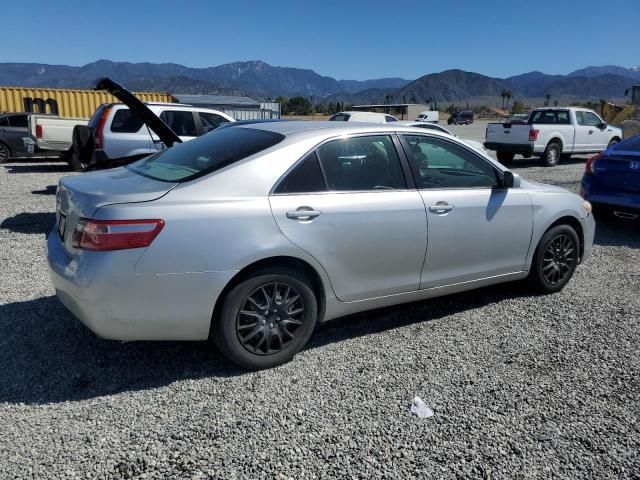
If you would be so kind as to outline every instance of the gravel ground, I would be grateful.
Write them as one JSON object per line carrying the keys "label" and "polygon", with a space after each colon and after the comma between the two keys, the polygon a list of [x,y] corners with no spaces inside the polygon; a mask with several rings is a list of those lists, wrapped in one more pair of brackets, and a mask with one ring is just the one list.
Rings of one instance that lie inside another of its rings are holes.
{"label": "gravel ground", "polygon": [[[267,371],[248,373],[231,366],[207,343],[123,343],[101,340],[81,325],[56,301],[46,272],[43,236],[54,220],[54,186],[60,176],[70,174],[63,164],[26,162],[0,166],[0,424],[0,478],[453,478],[640,478],[640,237],[637,225],[600,221],[592,256],[560,294],[533,297],[523,285],[505,285],[353,316],[326,325],[314,336],[310,345],[289,364]],[[513,169],[527,177],[576,189],[584,160],[574,160],[548,170],[533,162],[516,161]],[[412,400],[417,394],[436,412],[431,419],[419,419],[408,411]]]}

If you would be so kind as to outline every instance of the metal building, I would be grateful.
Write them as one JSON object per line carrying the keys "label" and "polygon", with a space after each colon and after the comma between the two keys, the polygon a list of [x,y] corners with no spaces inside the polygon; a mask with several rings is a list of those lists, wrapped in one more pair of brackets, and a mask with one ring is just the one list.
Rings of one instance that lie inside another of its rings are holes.
{"label": "metal building", "polygon": [[172,94],[181,103],[189,104],[195,106],[215,109],[223,112],[238,120],[275,119],[280,118],[280,104],[275,102],[261,103],[248,97],[236,96],[208,95],[188,94]]}

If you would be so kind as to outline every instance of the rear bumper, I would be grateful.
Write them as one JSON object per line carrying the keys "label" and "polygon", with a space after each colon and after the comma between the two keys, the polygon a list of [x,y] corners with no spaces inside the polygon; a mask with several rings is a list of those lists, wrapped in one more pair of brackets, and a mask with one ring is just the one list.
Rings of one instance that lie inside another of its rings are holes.
{"label": "rear bumper", "polygon": [[118,340],[202,340],[208,337],[214,305],[223,288],[237,272],[200,272],[176,274],[146,275],[136,274],[133,269],[142,252],[141,248],[109,252],[82,252],[74,258],[69,257],[63,249],[56,231],[49,233],[47,241],[47,256],[51,278],[59,300],[86,326],[100,337]]}
{"label": "rear bumper", "polygon": [[494,142],[485,142],[484,145],[486,149],[491,150],[511,153],[527,155],[532,155],[534,152],[534,147],[530,144],[513,144]]}

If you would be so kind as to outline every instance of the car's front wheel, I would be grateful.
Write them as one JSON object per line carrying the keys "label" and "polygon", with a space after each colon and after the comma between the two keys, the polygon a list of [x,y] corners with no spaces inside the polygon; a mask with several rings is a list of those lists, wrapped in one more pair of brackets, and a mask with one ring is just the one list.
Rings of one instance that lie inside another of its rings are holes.
{"label": "car's front wheel", "polygon": [[11,152],[8,146],[7,147],[4,143],[0,142],[0,163],[4,163],[8,162],[11,157]]}
{"label": "car's front wheel", "polygon": [[566,285],[573,275],[578,263],[579,255],[579,239],[574,229],[568,225],[559,225],[552,228],[545,233],[538,244],[532,263],[529,275],[529,281],[536,289],[545,293],[551,293],[559,291]]}
{"label": "car's front wheel", "polygon": [[303,275],[288,269],[270,269],[258,273],[246,279],[231,289],[225,298],[219,317],[214,319],[213,340],[224,355],[239,366],[251,369],[267,368],[287,362],[305,346],[313,331],[316,323],[318,307],[315,295],[310,283]]}

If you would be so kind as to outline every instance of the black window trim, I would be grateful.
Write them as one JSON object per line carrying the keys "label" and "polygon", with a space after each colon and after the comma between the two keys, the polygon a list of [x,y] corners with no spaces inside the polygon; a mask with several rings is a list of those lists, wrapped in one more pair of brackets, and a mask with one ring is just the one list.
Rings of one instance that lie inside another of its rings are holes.
{"label": "black window trim", "polygon": [[[196,138],[203,134],[199,128],[199,121],[200,121],[199,117],[194,110],[185,109],[177,108],[169,106],[166,106],[157,113],[159,119],[164,112],[184,112],[191,113],[194,122],[195,136],[187,135],[181,135],[187,137],[191,137]],[[174,133],[179,136],[177,132]],[[170,128],[172,127],[167,124]]]}
{"label": "black window trim", "polygon": [[[461,142],[456,142],[439,135],[433,135],[409,132],[398,133],[409,171],[413,178],[414,182],[415,188],[420,191],[451,190],[508,190],[504,185],[504,173],[495,166],[480,155],[475,150]],[[493,170],[497,181],[497,185],[493,187],[449,187],[427,188],[420,188],[415,178],[413,170],[410,168],[406,151],[410,151],[409,146],[404,136],[413,136],[424,137],[433,139],[435,138],[462,148],[487,165]]]}
{"label": "black window trim", "polygon": [[[346,135],[338,135],[325,139],[307,151],[288,168],[283,175],[278,178],[269,192],[269,196],[315,195],[336,194],[369,193],[382,193],[403,192],[415,190],[416,186],[406,155],[395,131],[382,131],[380,132],[372,132],[358,133]],[[403,176],[405,183],[405,188],[400,189],[358,190],[329,190],[324,170],[317,151],[320,147],[334,140],[348,139],[363,136],[389,136],[391,139],[400,163]],[[319,192],[278,193],[276,191],[280,184],[288,175],[292,171],[312,153],[314,153],[320,167],[325,185],[326,190]]]}

